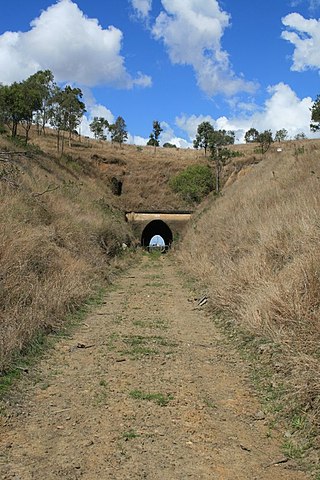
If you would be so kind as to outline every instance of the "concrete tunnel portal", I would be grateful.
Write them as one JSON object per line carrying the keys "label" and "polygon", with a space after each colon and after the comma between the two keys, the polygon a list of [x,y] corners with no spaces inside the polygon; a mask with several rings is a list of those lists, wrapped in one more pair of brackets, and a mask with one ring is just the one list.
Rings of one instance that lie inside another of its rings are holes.
{"label": "concrete tunnel portal", "polygon": [[157,235],[162,238],[167,248],[169,248],[174,240],[174,238],[179,236],[183,231],[186,225],[190,219],[193,212],[189,211],[138,211],[134,212],[126,212],[126,220],[131,223],[132,223],[133,229],[142,247],[148,248],[152,238]]}
{"label": "concrete tunnel portal", "polygon": [[141,246],[148,247],[152,238],[158,234],[164,241],[165,247],[170,247],[173,240],[173,234],[170,228],[164,221],[160,220],[153,220],[147,224],[142,233],[141,238]]}

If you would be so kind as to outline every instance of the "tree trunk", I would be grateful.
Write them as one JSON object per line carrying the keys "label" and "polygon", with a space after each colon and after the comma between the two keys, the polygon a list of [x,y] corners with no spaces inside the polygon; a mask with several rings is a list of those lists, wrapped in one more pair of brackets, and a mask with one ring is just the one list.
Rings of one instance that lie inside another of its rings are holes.
{"label": "tree trunk", "polygon": [[27,145],[29,138],[29,132],[31,127],[31,123],[28,123],[26,126],[25,130],[26,132],[25,141],[26,145]]}
{"label": "tree trunk", "polygon": [[62,131],[61,147],[61,156],[63,155],[64,151],[64,132]]}
{"label": "tree trunk", "polygon": [[216,164],[216,172],[215,177],[216,175],[216,194],[219,194],[220,190],[220,176],[221,170],[220,159],[218,158],[217,157],[215,162]]}
{"label": "tree trunk", "polygon": [[14,121],[12,125],[12,137],[16,137],[17,135],[17,125],[18,125],[16,121]]}

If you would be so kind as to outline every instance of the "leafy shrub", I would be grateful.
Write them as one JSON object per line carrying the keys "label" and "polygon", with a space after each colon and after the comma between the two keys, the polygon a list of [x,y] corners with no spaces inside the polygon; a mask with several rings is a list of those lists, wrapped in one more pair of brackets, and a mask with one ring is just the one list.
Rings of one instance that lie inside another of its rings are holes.
{"label": "leafy shrub", "polygon": [[168,142],[167,142],[163,144],[163,148],[176,148],[178,147],[174,144],[172,144]]}
{"label": "leafy shrub", "polygon": [[205,165],[193,165],[188,167],[183,171],[174,177],[170,179],[169,184],[173,191],[181,195],[183,199],[189,203],[200,203],[203,198],[213,190],[213,176],[211,168]]}

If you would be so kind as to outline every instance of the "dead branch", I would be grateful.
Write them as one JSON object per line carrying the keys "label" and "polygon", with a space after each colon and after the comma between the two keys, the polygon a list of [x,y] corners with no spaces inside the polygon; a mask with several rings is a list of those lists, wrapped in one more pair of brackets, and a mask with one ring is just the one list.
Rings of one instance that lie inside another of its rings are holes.
{"label": "dead branch", "polygon": [[34,197],[38,197],[44,195],[44,194],[52,192],[60,188],[59,184],[58,186],[49,185],[44,191],[40,192],[35,192],[32,194]]}

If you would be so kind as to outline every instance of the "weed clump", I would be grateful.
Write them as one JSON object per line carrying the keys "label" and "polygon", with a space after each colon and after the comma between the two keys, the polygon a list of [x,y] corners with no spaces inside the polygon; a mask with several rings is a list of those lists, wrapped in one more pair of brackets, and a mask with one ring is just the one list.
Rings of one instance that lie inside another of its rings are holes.
{"label": "weed clump", "polygon": [[213,190],[213,178],[212,169],[206,165],[191,165],[174,177],[170,179],[169,183],[174,192],[179,193],[187,203],[198,203]]}

